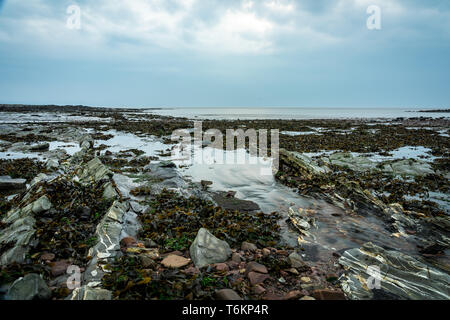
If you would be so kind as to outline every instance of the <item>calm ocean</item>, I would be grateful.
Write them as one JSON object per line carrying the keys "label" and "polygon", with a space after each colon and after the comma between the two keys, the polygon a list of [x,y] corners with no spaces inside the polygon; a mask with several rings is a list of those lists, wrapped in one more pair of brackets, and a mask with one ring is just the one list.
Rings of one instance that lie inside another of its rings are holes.
{"label": "calm ocean", "polygon": [[245,107],[240,108],[234,107],[215,107],[211,108],[205,107],[181,107],[179,108],[164,108],[161,110],[151,110],[147,112],[168,116],[184,117],[198,119],[293,119],[330,119],[367,118],[387,118],[410,117],[449,117],[450,113],[422,113],[417,111],[424,109],[383,108],[305,108],[267,107],[253,107],[255,108]]}

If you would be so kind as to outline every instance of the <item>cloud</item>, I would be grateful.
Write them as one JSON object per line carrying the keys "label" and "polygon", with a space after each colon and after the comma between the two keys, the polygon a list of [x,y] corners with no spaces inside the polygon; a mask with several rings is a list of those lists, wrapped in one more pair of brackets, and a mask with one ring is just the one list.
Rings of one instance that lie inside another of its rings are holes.
{"label": "cloud", "polygon": [[[0,20],[0,50],[5,51],[9,48],[19,48],[23,51],[50,57],[88,59],[96,60],[133,58],[137,59],[156,54],[167,53],[176,55],[218,57],[226,55],[237,56],[259,56],[292,54],[313,56],[319,53],[351,49],[356,51],[377,49],[403,44],[425,41],[434,46],[450,39],[450,2],[431,0],[425,2],[417,0],[247,0],[103,0],[91,1],[83,0],[73,1],[65,0],[56,2],[45,0],[10,0],[5,3]],[[366,29],[367,7],[372,4],[379,5],[382,10],[382,31],[372,34]],[[81,30],[71,30],[66,27],[67,7],[74,4],[80,5],[81,13]]]}

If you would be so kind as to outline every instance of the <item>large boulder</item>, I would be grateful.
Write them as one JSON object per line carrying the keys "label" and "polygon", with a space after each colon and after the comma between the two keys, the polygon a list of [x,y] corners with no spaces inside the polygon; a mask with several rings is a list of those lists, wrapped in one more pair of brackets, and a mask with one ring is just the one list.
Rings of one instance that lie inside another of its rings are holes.
{"label": "large boulder", "polygon": [[23,277],[18,279],[11,285],[6,296],[8,300],[46,300],[51,298],[51,291],[43,279],[37,274],[28,274]]}
{"label": "large boulder", "polygon": [[342,288],[346,295],[351,299],[359,300],[366,299],[407,299],[422,300],[426,299],[435,300],[450,300],[450,275],[428,265],[412,257],[394,250],[386,250],[369,242],[358,248],[347,250],[338,261],[346,271],[344,275],[340,279]]}
{"label": "large boulder", "polygon": [[227,242],[221,240],[217,238],[213,235],[205,228],[201,228],[198,233],[194,241],[190,247],[190,255],[195,265],[200,268],[210,264],[224,262],[229,259],[232,253],[230,247]]}

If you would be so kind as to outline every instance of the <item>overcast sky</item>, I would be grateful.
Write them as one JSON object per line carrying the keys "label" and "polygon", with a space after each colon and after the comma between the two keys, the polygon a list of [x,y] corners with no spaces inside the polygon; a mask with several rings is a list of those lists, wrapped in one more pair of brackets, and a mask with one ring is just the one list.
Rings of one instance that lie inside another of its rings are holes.
{"label": "overcast sky", "polygon": [[[81,0],[77,1],[25,0],[0,0],[0,103],[79,104],[102,106],[168,106],[273,106],[336,107],[450,107],[450,0],[444,0],[155,0]],[[366,8],[376,4],[381,10],[381,30],[368,30],[366,22],[369,16]],[[69,5],[78,5],[81,11],[80,29],[67,28],[68,10]]]}

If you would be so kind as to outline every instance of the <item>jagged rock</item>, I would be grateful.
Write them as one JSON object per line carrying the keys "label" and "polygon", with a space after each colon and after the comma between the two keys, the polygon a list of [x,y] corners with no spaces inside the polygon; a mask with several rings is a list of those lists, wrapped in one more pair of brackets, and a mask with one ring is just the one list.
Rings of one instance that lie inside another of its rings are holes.
{"label": "jagged rock", "polygon": [[8,265],[15,263],[20,264],[24,262],[29,249],[28,247],[18,246],[16,246],[7,251],[2,255],[0,260],[0,264],[5,266]]}
{"label": "jagged rock", "polygon": [[44,173],[39,173],[30,183],[30,187],[32,187],[38,183],[42,181],[47,181],[51,179],[52,177],[47,175]]}
{"label": "jagged rock", "polygon": [[103,181],[108,181],[112,178],[113,174],[98,158],[94,158],[86,164],[79,176],[81,182],[86,183],[90,183],[92,180],[96,182]]}
{"label": "jagged rock", "polygon": [[35,222],[34,218],[30,216],[26,216],[17,220],[11,225],[7,228],[3,230],[0,236],[0,244],[5,245],[9,243],[13,243],[19,245],[24,245],[24,246],[28,244],[35,231],[33,227],[34,227]]}
{"label": "jagged rock", "polygon": [[46,168],[49,170],[55,169],[59,168],[59,164],[58,160],[54,159],[48,159],[46,163]]}
{"label": "jagged rock", "polygon": [[107,182],[109,183],[105,184],[103,195],[103,198],[108,199],[106,200],[116,199],[120,196],[119,195],[115,189],[111,182]]}
{"label": "jagged rock", "polygon": [[[340,278],[342,289],[349,298],[357,300],[364,299],[418,299],[449,300],[450,275],[432,267],[412,257],[394,250],[388,251],[369,242],[365,244],[360,248],[351,249],[346,251],[338,261],[346,270],[345,274]],[[375,286],[379,284],[378,288]]]}
{"label": "jagged rock", "polygon": [[290,221],[296,228],[299,231],[303,234],[308,235],[306,231],[310,229],[311,225],[308,221],[307,222],[308,218],[303,216],[299,213],[296,212],[290,207],[288,211],[288,216],[290,220]]}
{"label": "jagged rock", "polygon": [[305,175],[309,175],[324,174],[329,172],[331,170],[325,166],[321,167],[314,161],[310,158],[306,156],[296,152],[290,152],[284,149],[280,149],[279,155],[280,157],[280,163],[284,163],[290,167],[294,168],[301,174]]}
{"label": "jagged rock", "polygon": [[24,262],[30,246],[29,245],[32,240],[35,233],[34,225],[35,221],[33,217],[29,216],[25,216],[16,220],[7,228],[2,231],[0,237],[0,247],[6,247],[12,244],[12,248],[3,253],[0,259],[0,265],[9,265],[13,263],[22,263]]}
{"label": "jagged rock", "polygon": [[7,300],[35,300],[37,299],[42,300],[46,300],[51,298],[51,291],[48,287],[44,280],[37,274],[28,274],[21,278],[17,279],[11,286],[8,291],[7,296]]}
{"label": "jagged rock", "polygon": [[9,176],[1,176],[0,179],[0,190],[12,190],[25,189],[26,187],[26,180],[24,179],[13,179]]}
{"label": "jagged rock", "polygon": [[89,249],[88,255],[92,257],[92,258],[85,272],[85,280],[88,282],[99,282],[104,274],[100,266],[99,268],[98,262],[114,258],[120,253],[120,241],[122,238],[124,216],[128,208],[127,203],[122,203],[118,201],[115,201],[106,214],[97,226],[95,236],[99,240],[93,247]]}
{"label": "jagged rock", "polygon": [[[302,167],[308,171],[312,173],[319,174],[323,174],[327,173],[331,171],[327,166],[320,166],[316,161],[305,155],[301,154],[297,152],[290,152],[290,156],[292,156],[294,161],[298,164],[301,164]],[[286,156],[286,152],[285,150],[285,154]]]}
{"label": "jagged rock", "polygon": [[210,264],[217,263],[225,262],[232,255],[231,249],[227,242],[221,240],[212,235],[207,229],[201,228],[198,233],[194,241],[190,247],[190,255],[195,265],[200,268]]}
{"label": "jagged rock", "polygon": [[81,148],[86,150],[91,149],[94,147],[94,139],[89,135],[83,135],[79,141],[79,145]]}
{"label": "jagged rock", "polygon": [[69,298],[71,300],[93,300],[91,301],[98,300],[112,300],[112,293],[109,291],[105,289],[97,288],[92,288],[87,286],[83,286],[80,288],[78,288],[74,290]]}

